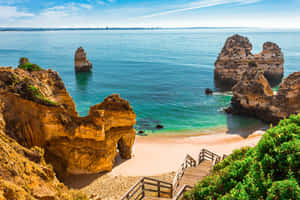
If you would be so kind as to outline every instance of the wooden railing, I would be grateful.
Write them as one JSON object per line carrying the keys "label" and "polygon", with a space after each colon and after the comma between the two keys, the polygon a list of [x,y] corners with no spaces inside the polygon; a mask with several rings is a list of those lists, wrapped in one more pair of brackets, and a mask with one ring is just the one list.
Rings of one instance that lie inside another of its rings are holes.
{"label": "wooden railing", "polygon": [[172,198],[173,196],[173,188],[171,183],[169,183],[151,178],[143,177],[120,199],[123,200],[140,200],[149,195],[150,196],[159,197]]}
{"label": "wooden railing", "polygon": [[182,200],[184,196],[184,193],[191,190],[192,188],[192,187],[188,185],[184,185],[180,190],[174,197],[173,200]]}
{"label": "wooden railing", "polygon": [[175,176],[172,184],[162,181],[150,178],[142,177],[120,200],[142,200],[145,196],[160,197],[172,198],[174,196],[173,200],[182,200],[183,196],[186,191],[192,188],[192,186],[184,185],[177,194],[175,197],[175,193],[180,185],[180,182],[184,174],[186,169],[190,167],[197,167],[202,161],[207,160],[211,160],[213,163],[212,168],[228,156],[224,154],[222,157],[206,149],[202,149],[199,154],[198,158],[198,162],[191,156],[187,154],[185,158]]}
{"label": "wooden railing", "polygon": [[180,182],[180,181],[182,178],[186,169],[190,167],[195,167],[197,166],[197,162],[194,158],[187,154],[183,162],[180,166],[180,167],[175,176],[172,184],[173,188],[173,192],[175,193],[179,186]]}
{"label": "wooden railing", "polygon": [[213,162],[217,162],[217,163],[221,161],[222,158],[219,155],[212,152],[208,150],[204,149],[202,149],[199,154],[198,161],[198,166],[203,160],[207,159],[212,161]]}

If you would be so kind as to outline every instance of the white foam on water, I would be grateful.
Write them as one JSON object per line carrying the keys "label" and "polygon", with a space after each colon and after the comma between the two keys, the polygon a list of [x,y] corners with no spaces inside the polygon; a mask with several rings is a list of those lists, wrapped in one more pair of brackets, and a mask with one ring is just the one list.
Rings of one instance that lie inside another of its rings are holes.
{"label": "white foam on water", "polygon": [[233,96],[233,93],[230,91],[226,92],[214,92],[213,95],[218,96]]}

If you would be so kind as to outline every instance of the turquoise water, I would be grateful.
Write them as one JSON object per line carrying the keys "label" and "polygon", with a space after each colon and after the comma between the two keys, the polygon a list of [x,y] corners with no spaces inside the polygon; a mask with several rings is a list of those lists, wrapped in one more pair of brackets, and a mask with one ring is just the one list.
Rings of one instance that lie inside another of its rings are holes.
{"label": "turquoise water", "polygon": [[[285,55],[285,76],[300,69],[300,32],[292,30],[225,29],[199,29],[197,30],[148,30],[66,31],[32,32],[0,32],[0,65],[7,66],[17,66],[18,59],[24,56],[30,58],[32,63],[36,63],[45,68],[51,68],[59,72],[69,92],[74,99],[81,116],[88,114],[89,106],[99,103],[107,96],[113,93],[119,93],[123,98],[128,99],[136,112],[138,121],[137,129],[146,130],[156,133],[154,128],[157,124],[161,124],[165,127],[162,131],[191,131],[223,127],[229,128],[229,132],[234,132],[243,129],[251,129],[265,125],[256,119],[234,116],[229,116],[219,111],[224,107],[228,106],[231,98],[230,94],[218,93],[212,96],[206,96],[204,92],[206,88],[214,88],[213,73],[214,63],[227,37],[237,33],[247,36],[253,44],[255,53],[260,52],[264,41],[272,41],[279,44]],[[74,70],[74,52],[81,45],[87,52],[88,58],[93,64],[93,73],[75,75]]]}

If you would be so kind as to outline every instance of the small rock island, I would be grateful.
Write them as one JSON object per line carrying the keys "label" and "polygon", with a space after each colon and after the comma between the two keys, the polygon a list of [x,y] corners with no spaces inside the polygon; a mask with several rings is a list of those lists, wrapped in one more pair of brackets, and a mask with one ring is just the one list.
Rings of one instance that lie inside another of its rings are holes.
{"label": "small rock island", "polygon": [[75,71],[76,73],[85,72],[90,72],[92,68],[92,63],[88,60],[85,52],[83,48],[81,47],[79,48],[78,48],[75,54]]}
{"label": "small rock island", "polygon": [[233,36],[228,38],[224,46],[215,63],[215,68],[214,75],[215,83],[217,87],[222,89],[229,90],[240,80],[242,76],[245,71],[249,70],[248,63],[252,61],[256,63],[263,71],[264,75],[267,79],[271,86],[275,86],[279,84],[283,78],[284,68],[283,66],[284,62],[284,58],[283,54],[281,50],[277,44],[271,42],[267,42],[263,44],[263,51],[260,53],[255,55],[251,53],[252,49],[252,45],[249,40],[250,39],[237,34]]}

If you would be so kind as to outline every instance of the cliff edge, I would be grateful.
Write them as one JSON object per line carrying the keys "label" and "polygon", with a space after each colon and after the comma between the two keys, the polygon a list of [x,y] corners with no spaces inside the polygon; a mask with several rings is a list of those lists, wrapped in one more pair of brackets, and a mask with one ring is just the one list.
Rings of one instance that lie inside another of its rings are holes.
{"label": "cliff edge", "polygon": [[0,67],[0,104],[3,105],[0,112],[3,116],[3,120],[5,123],[4,132],[23,146],[29,148],[36,146],[41,147],[45,149],[45,157],[53,166],[57,173],[61,176],[68,174],[83,174],[96,173],[104,171],[110,171],[114,164],[118,151],[123,158],[128,159],[131,157],[131,151],[135,138],[135,131],[133,127],[136,122],[136,116],[128,101],[121,98],[117,94],[107,97],[104,102],[91,107],[88,115],[84,117],[78,116],[73,100],[70,96],[65,87],[63,82],[57,72],[50,70],[45,70],[41,69],[30,71],[21,68],[13,69],[9,67]]}

